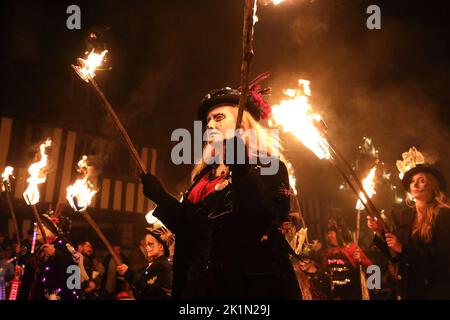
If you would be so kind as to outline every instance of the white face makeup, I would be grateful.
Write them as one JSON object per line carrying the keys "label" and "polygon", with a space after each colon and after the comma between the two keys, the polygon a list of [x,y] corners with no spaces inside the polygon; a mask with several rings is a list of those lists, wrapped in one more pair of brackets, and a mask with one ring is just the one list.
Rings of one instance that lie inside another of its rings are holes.
{"label": "white face makeup", "polygon": [[206,122],[207,132],[207,141],[209,142],[231,138],[236,124],[236,110],[234,106],[223,105],[210,110],[207,116]]}
{"label": "white face makeup", "polygon": [[155,238],[149,234],[148,233],[145,237],[145,248],[147,253],[147,257],[149,261],[151,261],[163,254],[164,250],[162,245],[158,242],[156,238]]}
{"label": "white face makeup", "polygon": [[417,173],[419,174],[414,175],[412,179],[411,178],[410,189],[411,193],[415,199],[422,201],[429,201],[432,199],[433,195],[433,188],[426,178],[425,174],[421,173]]}

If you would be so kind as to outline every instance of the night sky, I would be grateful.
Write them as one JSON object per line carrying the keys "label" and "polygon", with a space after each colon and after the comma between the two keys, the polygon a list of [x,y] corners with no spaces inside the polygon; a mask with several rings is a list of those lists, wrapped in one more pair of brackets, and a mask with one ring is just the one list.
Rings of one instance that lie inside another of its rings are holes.
{"label": "night sky", "polygon": [[[86,84],[78,79],[70,67],[89,45],[107,48],[110,52],[107,65],[112,69],[98,73],[97,79],[137,144],[155,147],[159,150],[158,174],[171,192],[181,192],[188,184],[190,166],[173,166],[170,161],[170,134],[176,127],[192,130],[198,102],[212,88],[239,85],[240,74],[243,0],[141,1],[96,0],[86,1],[3,0],[1,5],[2,85],[1,115],[41,121],[49,124],[117,139],[114,128]],[[329,134],[350,161],[354,161],[363,136],[372,137],[381,159],[397,175],[394,165],[404,151],[414,145],[436,163],[449,179],[450,129],[449,92],[450,76],[449,43],[450,23],[444,8],[445,1],[417,1],[395,0],[378,1],[350,0],[288,0],[279,6],[259,6],[255,35],[255,55],[251,69],[251,77],[268,70],[273,74],[267,83],[273,88],[271,103],[279,102],[282,88],[295,87],[298,78],[311,80],[312,100],[315,110],[323,115],[329,127]],[[347,190],[345,197],[337,189],[342,180],[327,162],[321,161],[289,135],[283,137],[286,143],[286,156],[295,165],[301,197],[318,198],[329,204],[344,197],[354,201]],[[382,29],[371,31],[366,28],[366,9],[372,3],[381,7]],[[66,29],[66,7],[72,4],[80,5],[82,29],[73,31]],[[87,41],[90,32],[94,32],[100,37],[94,44]],[[393,182],[399,185],[399,180],[394,177]]]}

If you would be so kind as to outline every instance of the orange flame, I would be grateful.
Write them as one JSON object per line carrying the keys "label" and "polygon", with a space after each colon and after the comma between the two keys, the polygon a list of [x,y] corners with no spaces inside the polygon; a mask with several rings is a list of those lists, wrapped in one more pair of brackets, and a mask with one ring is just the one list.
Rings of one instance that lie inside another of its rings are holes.
{"label": "orange flame", "polygon": [[[375,182],[374,180],[377,166],[374,166],[370,171],[366,178],[365,178],[362,182],[364,189],[369,197],[370,199],[376,193],[375,190]],[[356,209],[359,210],[364,210],[364,206],[360,199],[357,200]],[[360,196],[364,201],[364,203],[367,203],[367,200],[363,193],[364,192],[360,192]]]}
{"label": "orange flame", "polygon": [[[93,197],[97,192],[94,186],[89,180],[91,176],[91,166],[88,166],[87,161],[87,156],[83,155],[81,159],[78,163],[78,167],[77,171],[81,174],[81,178],[76,180],[75,183],[67,188],[67,199],[72,208],[77,211],[82,211],[86,209],[91,203]],[[75,204],[74,198],[76,198],[76,202]]]}
{"label": "orange flame", "polygon": [[99,54],[94,52],[94,48],[89,54],[86,52],[88,54],[87,59],[77,58],[78,66],[72,65],[72,66],[80,77],[85,81],[88,82],[90,78],[95,77],[95,72],[101,65],[108,50],[104,50],[103,52]]}
{"label": "orange flame", "polygon": [[28,188],[24,191],[23,196],[25,200],[28,205],[34,205],[38,203],[40,196],[38,186],[46,181],[48,160],[48,156],[46,153],[47,148],[51,146],[52,140],[48,139],[39,146],[39,150],[41,159],[38,162],[32,163],[28,169],[30,176],[27,180],[28,184]]}
{"label": "orange flame", "polygon": [[314,113],[311,106],[308,101],[311,92],[308,80],[299,79],[298,84],[300,89],[285,89],[283,93],[292,99],[287,100],[283,100],[278,104],[272,106],[272,117],[276,125],[281,126],[285,132],[290,132],[308,148],[320,159],[330,159],[331,157],[329,144],[323,135],[316,126],[321,120],[321,116]]}
{"label": "orange flame", "polygon": [[148,224],[154,224],[160,221],[159,220],[159,219],[153,216],[153,213],[155,209],[150,210],[148,213],[147,213],[145,217]]}
{"label": "orange flame", "polygon": [[286,164],[289,176],[289,184],[294,193],[295,197],[297,195],[296,180],[294,169],[292,165],[288,160]]}
{"label": "orange flame", "polygon": [[[4,171],[1,176],[3,181],[3,182],[7,183],[12,175],[13,175],[14,168],[10,166],[6,166],[8,167],[5,167]],[[5,190],[4,186],[2,183],[1,190],[3,193]]]}

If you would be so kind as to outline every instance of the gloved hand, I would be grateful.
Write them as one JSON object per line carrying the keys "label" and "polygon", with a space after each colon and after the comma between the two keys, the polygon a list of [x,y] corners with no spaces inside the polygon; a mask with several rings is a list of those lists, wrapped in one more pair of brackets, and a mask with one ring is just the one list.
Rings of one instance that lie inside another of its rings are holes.
{"label": "gloved hand", "polygon": [[[224,141],[225,145],[225,164],[229,166],[232,173],[232,178],[239,178],[245,175],[250,172],[251,168],[249,163],[248,148],[245,144],[242,138],[238,136],[233,137]],[[244,163],[241,161],[244,160]]]}
{"label": "gloved hand", "polygon": [[160,205],[169,202],[172,198],[172,196],[166,192],[159,179],[155,176],[150,173],[145,174],[141,174],[141,181],[143,185],[143,192],[146,197],[153,201],[156,205]]}

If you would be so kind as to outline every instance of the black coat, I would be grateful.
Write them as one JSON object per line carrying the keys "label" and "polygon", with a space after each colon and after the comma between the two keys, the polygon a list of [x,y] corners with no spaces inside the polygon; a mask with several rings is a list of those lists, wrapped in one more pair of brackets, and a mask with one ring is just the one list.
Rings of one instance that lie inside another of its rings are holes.
{"label": "black coat", "polygon": [[52,243],[55,248],[55,255],[48,257],[42,257],[41,252],[36,253],[39,257],[39,264],[37,269],[31,294],[31,300],[38,300],[53,299],[62,300],[75,300],[79,299],[79,290],[68,288],[67,281],[73,274],[68,273],[68,267],[71,266],[79,266],[78,265],[73,256],[67,248],[66,246],[67,242],[62,238],[58,238]]}
{"label": "black coat", "polygon": [[[408,209],[393,215],[395,227],[394,232],[398,237],[402,244],[402,253],[394,258],[398,263],[399,292],[402,299],[450,299],[450,209],[442,208],[439,213],[432,228],[432,239],[430,243],[426,243],[420,239],[412,236],[412,229],[416,213],[414,209]],[[376,236],[373,241],[386,255],[390,256],[388,248],[385,242]]]}
{"label": "black coat", "polygon": [[135,289],[135,296],[137,300],[167,300],[171,297],[172,275],[171,266],[167,257],[163,255],[154,260],[151,265],[139,273],[133,282]]}
{"label": "black coat", "polygon": [[[225,189],[214,192],[198,203],[193,204],[187,200],[191,188],[186,192],[182,204],[176,200],[158,205],[154,213],[176,236],[173,279],[173,299],[298,299],[301,293],[288,255],[287,243],[278,228],[279,220],[289,213],[289,183],[287,170],[284,164],[280,161],[279,171],[274,175],[260,175],[260,166],[252,165],[250,171],[241,176],[233,176],[233,180]],[[205,168],[196,180],[209,173],[209,168]]]}

